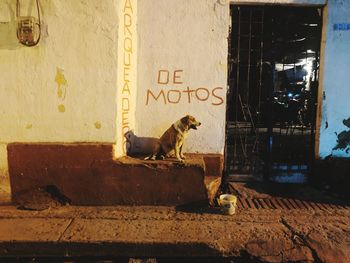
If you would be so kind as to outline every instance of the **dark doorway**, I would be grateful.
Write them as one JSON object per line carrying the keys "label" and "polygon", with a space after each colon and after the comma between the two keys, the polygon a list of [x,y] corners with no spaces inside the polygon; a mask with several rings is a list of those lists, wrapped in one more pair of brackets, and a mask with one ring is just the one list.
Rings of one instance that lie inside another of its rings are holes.
{"label": "dark doorway", "polygon": [[280,182],[305,182],[311,172],[314,155],[314,141],[317,97],[322,20],[322,12],[321,8],[269,6],[247,6],[231,5],[231,12],[232,22],[229,45],[229,90],[227,98],[227,110],[225,162],[225,175],[232,180],[252,179],[257,180],[267,179]]}

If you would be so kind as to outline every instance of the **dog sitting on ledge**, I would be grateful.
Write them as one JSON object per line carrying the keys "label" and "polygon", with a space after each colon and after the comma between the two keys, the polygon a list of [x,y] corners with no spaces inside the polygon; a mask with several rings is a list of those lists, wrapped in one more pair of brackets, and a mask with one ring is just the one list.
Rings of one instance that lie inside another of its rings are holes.
{"label": "dog sitting on ledge", "polygon": [[183,162],[185,158],[182,152],[183,144],[189,130],[192,129],[198,130],[196,128],[202,124],[196,120],[193,116],[187,115],[186,116],[177,121],[173,124],[164,132],[151,155],[145,158],[145,160],[150,160],[163,159],[170,156],[173,153],[175,153],[175,156],[178,161]]}

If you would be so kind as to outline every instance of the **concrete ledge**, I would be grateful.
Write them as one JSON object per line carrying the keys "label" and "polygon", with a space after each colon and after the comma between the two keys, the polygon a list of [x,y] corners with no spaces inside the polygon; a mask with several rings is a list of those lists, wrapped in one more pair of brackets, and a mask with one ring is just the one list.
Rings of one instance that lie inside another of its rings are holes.
{"label": "concrete ledge", "polygon": [[[112,145],[88,144],[57,145],[53,144],[9,144],[8,151],[9,169],[13,201],[18,201],[22,194],[28,194],[31,190],[51,185],[57,187],[61,193],[75,205],[180,205],[208,202],[208,194],[206,185],[210,185],[210,197],[214,191],[211,182],[214,178],[205,176],[205,165],[202,156],[191,155],[185,163],[180,163],[175,160],[157,161],[146,161],[127,157],[116,160],[112,160]],[[212,164],[211,173],[221,167]],[[214,184],[217,189],[219,184]],[[213,157],[219,160],[221,158]]]}

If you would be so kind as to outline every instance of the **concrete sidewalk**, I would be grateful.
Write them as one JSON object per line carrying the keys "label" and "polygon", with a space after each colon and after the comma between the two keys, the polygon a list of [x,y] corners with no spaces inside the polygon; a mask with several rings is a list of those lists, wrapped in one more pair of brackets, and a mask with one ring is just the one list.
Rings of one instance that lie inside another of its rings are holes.
{"label": "concrete sidewalk", "polygon": [[191,257],[227,257],[247,260],[244,262],[284,262],[288,261],[307,262],[350,262],[350,207],[344,206],[329,210],[285,209],[238,209],[236,214],[232,216],[221,215],[219,211],[213,208],[192,209],[169,207],[122,206],[112,207],[76,207],[68,206],[40,211],[19,210],[12,206],[1,206],[0,211],[0,257],[5,261],[15,257],[102,257],[132,257],[136,258]]}

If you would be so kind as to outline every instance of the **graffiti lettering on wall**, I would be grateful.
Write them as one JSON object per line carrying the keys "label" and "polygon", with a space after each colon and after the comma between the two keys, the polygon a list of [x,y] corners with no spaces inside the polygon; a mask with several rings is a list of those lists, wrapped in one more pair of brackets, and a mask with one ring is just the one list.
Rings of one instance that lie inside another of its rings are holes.
{"label": "graffiti lettering on wall", "polygon": [[333,25],[333,29],[336,31],[349,31],[350,29],[350,23],[337,23]]}
{"label": "graffiti lettering on wall", "polygon": [[[130,72],[132,68],[133,43],[133,32],[132,28],[133,24],[133,8],[130,0],[125,0],[123,10],[123,20],[122,20],[124,32],[123,43],[123,84],[121,100],[122,116],[122,123],[121,127],[122,131],[122,134],[126,134],[130,129],[129,117],[130,115],[130,106],[131,90],[132,84],[130,76]],[[125,137],[123,137],[123,152],[125,155],[129,146],[127,141]]]}
{"label": "graffiti lettering on wall", "polygon": [[183,76],[184,70],[179,70],[171,71],[162,69],[158,71],[157,78],[157,84],[161,85],[161,89],[155,90],[147,89],[146,100],[146,105],[150,105],[151,103],[172,104],[186,103],[190,104],[194,102],[205,102],[211,105],[218,106],[223,104],[224,100],[225,92],[223,87],[216,87],[212,88],[204,87],[192,87],[184,84],[183,80]]}

